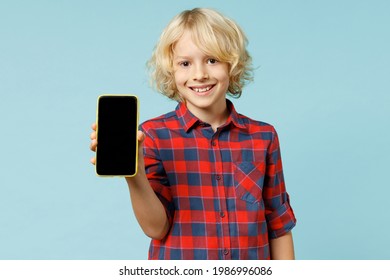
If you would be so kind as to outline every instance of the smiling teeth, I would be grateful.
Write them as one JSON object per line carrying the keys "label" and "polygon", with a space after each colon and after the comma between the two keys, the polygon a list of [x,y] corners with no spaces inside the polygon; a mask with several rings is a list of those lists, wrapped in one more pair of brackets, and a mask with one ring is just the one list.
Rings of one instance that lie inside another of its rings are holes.
{"label": "smiling teeth", "polygon": [[205,88],[193,88],[194,91],[201,93],[201,92],[205,92],[211,89],[211,86],[209,86]]}

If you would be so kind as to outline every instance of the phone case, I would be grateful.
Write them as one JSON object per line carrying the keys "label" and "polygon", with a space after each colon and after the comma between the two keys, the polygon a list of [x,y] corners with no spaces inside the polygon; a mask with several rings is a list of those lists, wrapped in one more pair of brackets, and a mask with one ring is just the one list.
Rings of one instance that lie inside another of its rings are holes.
{"label": "phone case", "polygon": [[[97,125],[96,130],[97,140],[98,142],[99,128],[99,103],[102,97],[127,97],[125,96],[131,97],[136,99],[136,104],[137,112],[136,117],[135,134],[137,134],[139,121],[139,100],[137,96],[132,94],[102,94],[100,95],[99,95],[97,100],[96,119],[96,123]],[[109,175],[106,175],[98,174],[97,167],[99,143],[96,148],[96,159],[95,172],[97,176],[102,177],[132,177],[136,175],[138,171],[138,142],[136,139],[136,146],[135,144],[136,149],[135,154],[135,161],[136,161],[134,174]]]}

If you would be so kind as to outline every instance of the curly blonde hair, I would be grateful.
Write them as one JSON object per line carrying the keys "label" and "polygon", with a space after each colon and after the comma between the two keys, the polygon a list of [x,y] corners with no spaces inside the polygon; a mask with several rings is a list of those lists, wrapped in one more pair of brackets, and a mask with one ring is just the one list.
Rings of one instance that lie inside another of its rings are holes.
{"label": "curly blonde hair", "polygon": [[215,10],[202,8],[197,8],[190,10],[186,10],[175,16],[163,31],[157,44],[154,49],[152,56],[147,65],[150,72],[151,83],[154,88],[159,92],[174,100],[181,101],[175,84],[173,66],[173,50],[176,44],[185,31],[190,31],[195,44],[206,54],[214,57],[219,61],[228,63],[229,67],[229,85],[227,94],[237,98],[241,96],[242,89],[247,82],[252,81],[253,76],[252,69],[252,60],[246,48],[248,41],[242,29],[232,20],[224,16]]}

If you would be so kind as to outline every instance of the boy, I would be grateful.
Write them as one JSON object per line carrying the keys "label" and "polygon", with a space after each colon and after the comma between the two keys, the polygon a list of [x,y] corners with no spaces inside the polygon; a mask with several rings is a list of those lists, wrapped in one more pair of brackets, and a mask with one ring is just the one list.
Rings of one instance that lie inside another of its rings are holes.
{"label": "boy", "polygon": [[[145,122],[141,126],[138,137],[141,148],[139,156],[139,171],[135,177],[126,178],[135,215],[143,231],[152,238],[148,259],[294,259],[294,253],[291,229],[295,226],[296,220],[285,188],[277,133],[271,125],[250,119],[236,112],[232,103],[226,97],[226,93],[239,98],[245,83],[251,79],[251,58],[246,49],[246,37],[236,23],[213,10],[196,8],[177,15],[164,30],[149,62],[153,81],[157,90],[179,103],[175,111]],[[91,149],[96,150],[96,135],[94,131],[91,136]]]}

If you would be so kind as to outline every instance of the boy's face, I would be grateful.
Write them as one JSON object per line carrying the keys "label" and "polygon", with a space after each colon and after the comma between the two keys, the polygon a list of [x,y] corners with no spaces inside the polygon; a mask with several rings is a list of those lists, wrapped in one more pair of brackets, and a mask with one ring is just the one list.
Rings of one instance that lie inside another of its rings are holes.
{"label": "boy's face", "polygon": [[225,98],[229,84],[229,68],[227,63],[217,61],[214,57],[204,54],[200,48],[193,42],[190,32],[185,32],[181,38],[176,44],[174,48],[173,63],[174,77],[176,86],[180,96],[186,103],[188,109],[195,115],[200,118],[205,113],[210,114],[215,114],[224,113],[226,109],[226,102]]}

